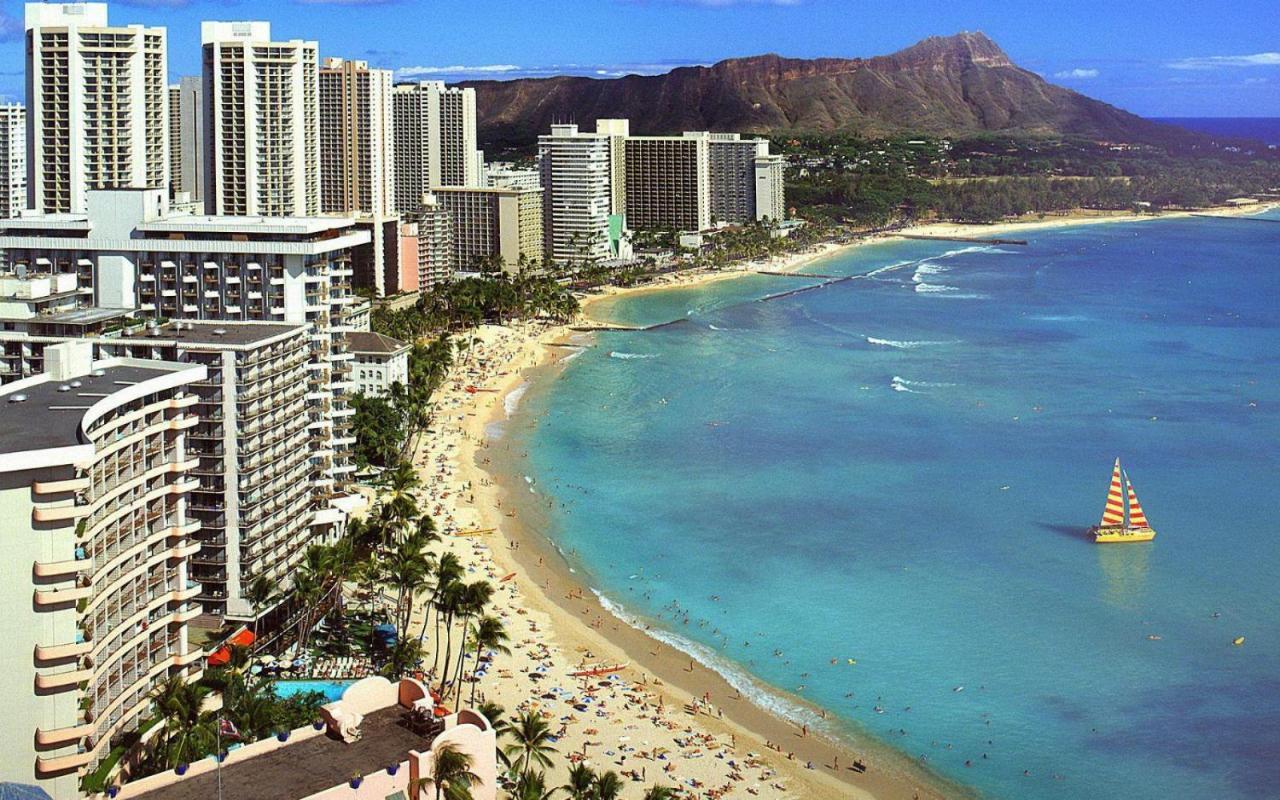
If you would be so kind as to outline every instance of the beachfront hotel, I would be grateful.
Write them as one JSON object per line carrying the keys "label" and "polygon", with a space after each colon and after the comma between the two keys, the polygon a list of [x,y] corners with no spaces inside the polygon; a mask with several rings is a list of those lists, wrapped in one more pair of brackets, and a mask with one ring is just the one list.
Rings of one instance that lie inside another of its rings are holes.
{"label": "beachfront hotel", "polygon": [[412,345],[375,332],[354,332],[349,334],[350,350],[354,356],[353,377],[358,393],[372,397],[385,397],[389,395],[393,384],[408,387],[408,359]]}
{"label": "beachfront hotel", "polygon": [[709,133],[709,167],[711,216],[715,223],[745,224],[765,220],[781,221],[784,215],[782,171],[785,164],[781,156],[770,154],[770,144],[767,139],[757,138],[744,139],[737,133]]}
{"label": "beachfront hotel", "polygon": [[34,214],[0,222],[0,271],[77,275],[79,293],[99,308],[121,310],[170,319],[271,322],[310,326],[306,400],[312,415],[308,426],[324,444],[309,453],[314,463],[321,468],[318,482],[327,496],[339,500],[346,492],[352,471],[349,394],[351,388],[346,333],[352,328],[346,312],[353,302],[350,283],[352,249],[369,242],[369,233],[356,229],[351,218],[200,216],[169,213],[164,189],[89,192],[87,214]]}
{"label": "beachfront hotel", "polygon": [[453,279],[457,268],[453,247],[453,224],[451,214],[439,204],[434,194],[429,193],[423,197],[416,211],[403,213],[400,228],[400,263],[397,279],[397,290],[403,292],[428,291]]}
{"label": "beachfront hotel", "polygon": [[106,3],[28,3],[25,7],[26,40],[28,208],[53,213],[76,213],[85,211],[88,190],[123,187],[146,188],[168,187],[169,159],[166,31],[163,27],[109,26]]}
{"label": "beachfront hotel", "polygon": [[625,219],[617,207],[613,178],[617,169],[618,153],[617,136],[610,132],[585,133],[575,124],[551,125],[550,134],[539,136],[538,160],[543,192],[543,218],[544,252],[547,257],[559,263],[600,261],[626,256]]}
{"label": "beachfront hotel", "polygon": [[216,215],[316,216],[320,211],[318,44],[314,41],[272,41],[269,22],[205,22],[201,26],[203,55],[205,212]]}
{"label": "beachfront hotel", "polygon": [[200,547],[194,536],[200,525],[188,516],[189,497],[199,483],[192,473],[199,462],[187,450],[187,434],[197,423],[193,385],[207,376],[204,365],[124,359],[92,360],[89,343],[67,341],[46,350],[46,373],[0,387],[0,471],[6,475],[0,494],[8,572],[0,587],[5,644],[0,659],[6,680],[0,683],[0,702],[6,711],[5,746],[0,748],[0,774],[7,780],[37,785],[57,800],[79,797],[77,772],[92,768],[106,755],[116,735],[134,728],[150,707],[149,691],[170,675],[198,676],[203,651],[188,641],[187,623],[201,612],[194,600],[201,587],[189,577],[190,560]]}
{"label": "beachfront hotel", "polygon": [[436,201],[452,218],[452,260],[459,270],[474,271],[488,259],[500,257],[505,271],[514,272],[520,263],[540,263],[543,255],[543,195],[540,188],[483,188],[437,187],[432,193]]}
{"label": "beachfront hotel", "polygon": [[682,136],[634,136],[626,138],[626,211],[628,224],[634,229],[667,229],[679,231],[699,231],[710,227],[712,218],[711,201],[710,134],[703,132],[687,132]]}

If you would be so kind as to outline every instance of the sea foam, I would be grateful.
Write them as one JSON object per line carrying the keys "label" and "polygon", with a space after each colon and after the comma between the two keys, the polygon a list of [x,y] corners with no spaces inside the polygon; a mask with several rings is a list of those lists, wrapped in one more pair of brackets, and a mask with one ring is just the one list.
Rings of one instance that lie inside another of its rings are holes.
{"label": "sea foam", "polygon": [[508,419],[514,414],[518,407],[521,400],[529,388],[529,384],[525,381],[511,391],[505,396],[503,402],[505,415]]}
{"label": "sea foam", "polygon": [[818,713],[803,705],[792,701],[758,682],[734,663],[703,644],[672,632],[648,625],[593,587],[591,591],[604,609],[621,621],[660,642],[687,654],[697,662],[719,674],[725,681],[753,704],[771,714],[790,721],[798,725],[807,725],[810,729],[830,731],[830,726]]}
{"label": "sea foam", "polygon": [[657,358],[657,354],[640,354],[614,351],[610,351],[609,357],[617,359],[628,360]]}

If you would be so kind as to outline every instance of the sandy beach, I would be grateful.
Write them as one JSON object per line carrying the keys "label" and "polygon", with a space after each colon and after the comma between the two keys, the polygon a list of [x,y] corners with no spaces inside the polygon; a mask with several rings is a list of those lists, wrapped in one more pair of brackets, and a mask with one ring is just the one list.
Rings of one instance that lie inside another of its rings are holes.
{"label": "sandy beach", "polygon": [[[755,704],[719,674],[606,611],[567,560],[539,532],[539,515],[521,475],[523,453],[513,452],[501,436],[493,436],[530,382],[552,380],[578,346],[591,344],[591,334],[575,334],[566,326],[521,323],[479,328],[438,398],[432,429],[413,454],[423,479],[420,500],[447,533],[445,545],[465,563],[470,581],[483,574],[495,583],[494,613],[504,619],[513,654],[497,656],[479,688],[486,697],[512,711],[531,709],[543,714],[557,734],[561,757],[548,772],[548,786],[565,783],[571,752],[599,770],[611,769],[643,786],[659,783],[684,789],[690,797],[917,798],[962,797],[970,794],[868,737],[843,729],[831,737],[824,712],[787,696],[791,720]],[[653,284],[629,289],[609,288],[584,299],[584,316],[604,298],[722,280],[758,271],[791,272],[840,250],[890,238],[879,234],[844,245],[822,245],[806,253],[714,271],[691,271],[664,276]],[[1034,228],[1165,218],[1172,215],[1085,215],[997,225],[926,224],[901,231],[910,235],[987,238]],[[599,664],[627,666],[608,677],[573,678],[572,671]],[[1260,206],[1211,211],[1216,215],[1259,213]],[[426,622],[419,607],[412,625]],[[855,771],[855,761],[866,765],[866,772]]]}

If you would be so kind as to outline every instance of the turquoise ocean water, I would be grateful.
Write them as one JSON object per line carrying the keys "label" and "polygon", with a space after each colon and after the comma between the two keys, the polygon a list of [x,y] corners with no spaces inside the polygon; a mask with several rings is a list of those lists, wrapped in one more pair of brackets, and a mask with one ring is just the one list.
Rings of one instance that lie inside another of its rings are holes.
{"label": "turquoise ocean water", "polygon": [[[679,322],[648,332],[601,333],[560,375],[524,395],[503,432],[530,484],[529,502],[550,506],[546,532],[618,612],[658,623],[704,660],[828,708],[838,717],[830,725],[859,729],[993,798],[1258,798],[1280,790],[1280,224],[1188,219],[1025,232],[1030,246],[973,247],[924,241],[869,246],[811,265],[811,272],[866,277],[764,302],[758,299],[814,281],[757,277],[623,299],[609,311],[619,322]],[[1100,516],[1112,460],[1122,456],[1159,538],[1151,544],[1098,546],[1081,535]]]}

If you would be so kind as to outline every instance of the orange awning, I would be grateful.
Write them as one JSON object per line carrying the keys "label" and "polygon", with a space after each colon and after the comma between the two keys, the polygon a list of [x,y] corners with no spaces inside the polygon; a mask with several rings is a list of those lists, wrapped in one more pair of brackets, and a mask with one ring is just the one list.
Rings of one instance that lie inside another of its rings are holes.
{"label": "orange awning", "polygon": [[208,666],[224,666],[230,661],[231,653],[231,647],[249,647],[255,642],[255,636],[252,631],[246,628],[242,628],[230,637],[212,654],[208,658]]}

